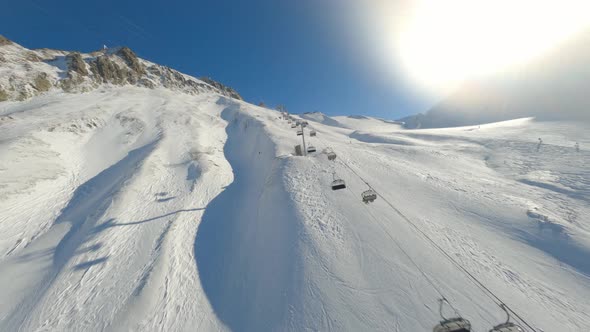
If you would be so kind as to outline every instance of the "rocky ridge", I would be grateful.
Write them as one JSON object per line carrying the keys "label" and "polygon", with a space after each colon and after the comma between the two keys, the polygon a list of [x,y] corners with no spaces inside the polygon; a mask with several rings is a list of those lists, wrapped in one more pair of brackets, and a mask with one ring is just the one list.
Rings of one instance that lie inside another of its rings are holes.
{"label": "rocky ridge", "polygon": [[217,93],[236,99],[243,99],[235,90],[209,78],[198,79],[181,73],[168,67],[159,65],[140,58],[129,47],[120,47],[85,53],[47,49],[29,50],[0,35],[0,101],[13,100],[24,100],[51,90],[59,90],[70,93],[84,92],[95,89],[102,85],[107,84],[120,86],[125,85],[131,85],[153,89],[159,87],[180,91],[188,94]]}

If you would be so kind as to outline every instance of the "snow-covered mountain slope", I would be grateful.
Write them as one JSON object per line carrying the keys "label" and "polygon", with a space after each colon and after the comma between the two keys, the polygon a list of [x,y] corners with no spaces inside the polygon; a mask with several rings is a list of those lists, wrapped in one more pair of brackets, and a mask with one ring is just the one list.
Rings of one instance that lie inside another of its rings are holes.
{"label": "snow-covered mountain slope", "polygon": [[365,116],[334,116],[333,118],[337,121],[343,124],[347,128],[355,130],[363,131],[378,132],[390,132],[394,131],[399,130],[402,123],[394,121],[376,118]]}
{"label": "snow-covered mountain slope", "polygon": [[331,126],[336,127],[345,127],[344,125],[333,118],[324,114],[320,112],[306,112],[308,113],[299,114],[300,118],[311,121],[317,122],[322,124]]}
{"label": "snow-covered mountain slope", "polygon": [[590,31],[585,31],[563,43],[550,52],[526,64],[516,65],[494,75],[473,80],[465,84],[426,113],[401,118],[407,128],[433,128],[472,125],[533,116],[540,120],[572,120],[590,122],[590,96],[587,92],[590,87]]}
{"label": "snow-covered mountain slope", "polygon": [[82,53],[47,49],[29,50],[5,38],[0,35],[0,101],[11,100],[22,100],[51,91],[82,92],[90,91],[105,84],[112,85],[131,85],[150,88],[162,87],[194,95],[206,92],[219,93],[237,99],[241,99],[238,93],[232,89],[208,78],[197,79],[174,70],[137,57],[133,51],[126,47],[119,47],[102,50],[86,54]]}
{"label": "snow-covered mountain slope", "polygon": [[[104,85],[82,95],[53,91],[21,102],[0,102],[0,331],[146,330],[151,331],[256,331],[347,330],[428,331],[439,320],[437,301],[443,294],[481,332],[504,319],[504,313],[453,262],[461,265],[535,328],[547,331],[585,331],[590,329],[590,234],[586,220],[590,217],[589,149],[588,126],[576,123],[523,120],[473,127],[431,130],[370,130],[372,120],[355,119],[370,136],[358,137],[357,130],[309,122],[319,134],[306,140],[319,151],[306,157],[293,157],[293,146],[301,141],[279,113],[215,93],[192,95],[170,89]],[[363,204],[360,195],[370,184],[380,195],[373,204]],[[333,191],[330,186],[334,177],[346,180],[346,190]],[[322,151],[329,147],[339,155],[331,162]]]}
{"label": "snow-covered mountain slope", "polygon": [[299,114],[300,118],[311,121],[330,126],[362,131],[381,132],[389,132],[399,130],[403,123],[401,122],[394,121],[365,116],[357,116],[353,115],[347,116],[328,116],[320,112],[308,112],[310,113]]}

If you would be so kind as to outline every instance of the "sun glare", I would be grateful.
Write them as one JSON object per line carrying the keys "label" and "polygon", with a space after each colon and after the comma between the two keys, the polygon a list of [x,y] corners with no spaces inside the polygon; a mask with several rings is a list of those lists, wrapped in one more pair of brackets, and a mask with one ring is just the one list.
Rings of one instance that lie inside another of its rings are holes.
{"label": "sun glare", "polygon": [[402,13],[391,13],[391,10],[400,10],[399,5],[395,8],[383,1],[375,2],[376,7],[383,7],[372,12],[381,17],[381,26],[392,32],[390,38],[394,44],[385,47],[386,57],[392,58],[391,52],[396,52],[394,59],[412,79],[428,89],[443,90],[450,90],[466,78],[490,74],[515,64],[524,63],[543,53],[575,33],[590,26],[590,0],[493,0],[417,0]]}

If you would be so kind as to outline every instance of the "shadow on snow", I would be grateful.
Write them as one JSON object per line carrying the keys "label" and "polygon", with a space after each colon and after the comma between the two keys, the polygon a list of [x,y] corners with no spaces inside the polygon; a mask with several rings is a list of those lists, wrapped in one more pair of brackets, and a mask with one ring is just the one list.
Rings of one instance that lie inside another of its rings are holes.
{"label": "shadow on snow", "polygon": [[229,122],[226,131],[228,136],[224,151],[226,157],[233,169],[234,181],[207,206],[198,230],[194,247],[196,263],[204,291],[218,318],[233,331],[260,331],[279,330],[288,318],[289,304],[292,299],[296,273],[296,221],[284,189],[280,172],[283,161],[274,158],[274,145],[266,135],[261,124],[240,115],[230,107],[223,111],[222,117]]}

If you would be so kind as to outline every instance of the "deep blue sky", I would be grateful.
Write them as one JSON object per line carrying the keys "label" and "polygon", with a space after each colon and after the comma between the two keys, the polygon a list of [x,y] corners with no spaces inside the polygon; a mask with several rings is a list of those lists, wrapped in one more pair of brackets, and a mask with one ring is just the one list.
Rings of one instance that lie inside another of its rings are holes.
{"label": "deep blue sky", "polygon": [[345,35],[345,22],[336,1],[300,0],[280,0],[156,1],[152,0],[134,1],[64,1],[20,0],[3,4],[0,14],[0,33],[28,48],[46,47],[87,52],[98,49],[104,44],[111,46],[125,45],[133,49],[139,56],[195,76],[209,76],[236,89],[246,100],[255,103],[263,101],[269,105],[285,104],[291,112],[321,111],[333,115],[359,114],[395,118],[426,110],[434,101],[419,96],[401,80],[387,83],[380,79],[379,69],[366,64],[372,60],[350,51],[356,41]]}

